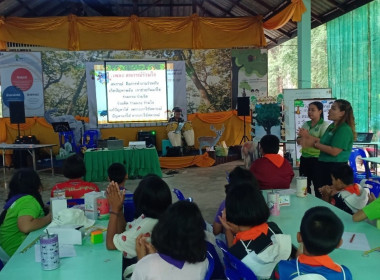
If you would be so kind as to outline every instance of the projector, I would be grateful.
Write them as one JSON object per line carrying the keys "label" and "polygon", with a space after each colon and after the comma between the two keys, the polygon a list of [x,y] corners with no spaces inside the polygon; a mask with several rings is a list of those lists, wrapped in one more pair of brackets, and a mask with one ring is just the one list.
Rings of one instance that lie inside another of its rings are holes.
{"label": "projector", "polygon": [[130,141],[129,144],[129,148],[137,149],[141,149],[146,148],[146,141]]}

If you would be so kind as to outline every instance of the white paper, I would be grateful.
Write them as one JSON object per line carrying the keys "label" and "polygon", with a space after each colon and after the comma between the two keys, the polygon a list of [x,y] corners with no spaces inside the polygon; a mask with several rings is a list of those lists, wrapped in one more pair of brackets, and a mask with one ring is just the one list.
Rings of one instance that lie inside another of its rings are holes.
{"label": "white paper", "polygon": [[[364,233],[350,232],[344,232],[342,237],[343,241],[342,246],[339,248],[343,249],[352,250],[365,251],[370,250],[370,248],[367,237]],[[355,236],[354,237],[354,238],[351,237]]]}
{"label": "white paper", "polygon": [[291,195],[296,193],[296,190],[294,189],[283,189],[281,190],[276,190],[276,192],[277,192],[281,195]]}
{"label": "white paper", "polygon": [[[59,247],[59,256],[60,258],[69,257],[75,257],[76,255],[76,253],[74,245],[62,244],[60,244]],[[35,250],[35,261],[37,262],[41,262],[41,255],[40,248],[40,244],[37,244],[34,246]]]}

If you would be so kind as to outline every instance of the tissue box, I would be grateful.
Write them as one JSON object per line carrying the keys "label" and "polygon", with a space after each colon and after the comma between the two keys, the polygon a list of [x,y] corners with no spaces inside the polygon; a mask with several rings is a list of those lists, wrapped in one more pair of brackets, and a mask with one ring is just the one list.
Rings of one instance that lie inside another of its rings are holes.
{"label": "tissue box", "polygon": [[53,219],[57,217],[58,213],[62,210],[67,208],[67,199],[60,197],[53,197],[55,198],[50,198],[50,203],[52,211],[52,217]]}
{"label": "tissue box", "polygon": [[58,236],[58,240],[59,244],[81,245],[82,245],[82,239],[84,235],[83,228],[83,227],[79,228],[77,228],[81,226],[75,225],[62,225],[60,226],[54,227],[50,227],[47,229],[50,235],[51,234],[57,234]]}
{"label": "tissue box", "polygon": [[91,219],[96,220],[98,216],[97,205],[97,198],[102,197],[102,193],[93,191],[94,192],[85,193],[84,197],[85,203],[85,214],[87,218]]}

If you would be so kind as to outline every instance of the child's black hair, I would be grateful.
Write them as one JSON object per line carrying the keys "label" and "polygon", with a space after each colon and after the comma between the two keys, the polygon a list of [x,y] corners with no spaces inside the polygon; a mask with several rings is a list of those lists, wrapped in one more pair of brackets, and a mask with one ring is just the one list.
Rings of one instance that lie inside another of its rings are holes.
{"label": "child's black hair", "polygon": [[234,185],[244,182],[246,182],[251,183],[253,187],[259,188],[258,183],[253,173],[248,170],[243,168],[239,166],[236,166],[228,175],[228,183],[229,184],[225,185],[225,190],[226,194],[231,186]]}
{"label": "child's black hair", "polygon": [[235,224],[241,226],[255,226],[267,222],[270,215],[269,209],[261,192],[256,188],[252,187],[252,184],[245,182],[238,184],[231,187],[227,194],[225,203],[226,207],[226,215],[227,221]]}
{"label": "child's black hair", "polygon": [[269,134],[262,137],[260,141],[260,146],[265,154],[277,154],[279,150],[279,140],[277,136]]}
{"label": "child's black hair", "polygon": [[350,185],[354,183],[354,176],[352,168],[348,165],[344,165],[342,166],[336,167],[332,169],[330,174],[336,179],[340,179],[345,185]]}
{"label": "child's black hair", "polygon": [[301,223],[300,232],[304,246],[309,254],[316,256],[319,256],[328,254],[334,250],[338,245],[341,239],[344,230],[344,226],[342,222],[333,211],[326,207],[322,206],[318,206],[309,209],[305,213],[302,219]]}
{"label": "child's black hair", "polygon": [[81,178],[81,177],[85,176],[86,172],[85,164],[83,158],[80,156],[75,154],[69,157],[64,161],[63,166],[63,174],[66,178],[73,179]]}
{"label": "child's black hair", "polygon": [[172,197],[171,192],[166,182],[156,175],[146,175],[140,182],[134,193],[133,199],[134,201],[136,211],[135,212],[135,219],[143,214],[148,217],[153,218],[159,218],[172,203]]}
{"label": "child's black hair", "polygon": [[190,263],[200,262],[205,260],[207,247],[205,240],[204,225],[204,221],[198,206],[194,203],[186,201],[178,201],[170,206],[164,214],[163,214],[154,228],[152,234],[152,243],[158,252],[169,256],[177,260],[186,261]]}
{"label": "child's black hair", "polygon": [[[50,210],[43,204],[42,197],[40,193],[40,189],[42,186],[40,178],[36,171],[32,169],[27,168],[23,168],[16,171],[12,177],[9,183],[9,193],[6,202],[14,196],[21,194],[30,195],[34,197],[38,202],[44,211],[46,216]],[[6,216],[7,210],[4,210],[0,216],[0,225],[2,224]]]}
{"label": "child's black hair", "polygon": [[126,169],[124,165],[120,163],[112,163],[109,167],[107,171],[108,173],[109,180],[117,183],[120,184],[125,180],[126,176]]}

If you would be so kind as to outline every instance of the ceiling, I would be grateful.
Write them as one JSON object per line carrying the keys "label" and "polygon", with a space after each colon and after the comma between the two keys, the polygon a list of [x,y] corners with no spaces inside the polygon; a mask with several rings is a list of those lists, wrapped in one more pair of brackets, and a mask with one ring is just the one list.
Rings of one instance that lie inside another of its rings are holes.
{"label": "ceiling", "polygon": [[[0,16],[11,17],[34,17],[65,16],[70,14],[74,14],[78,16],[127,16],[136,15],[140,17],[184,17],[189,16],[195,13],[203,17],[241,17],[262,15],[264,22],[287,6],[292,0],[275,0],[35,0],[31,1],[27,0],[0,0]],[[373,0],[311,0],[311,21],[312,28],[316,27],[357,8],[372,1]],[[290,21],[281,28],[277,30],[264,30],[268,46],[270,48],[289,40],[297,35],[297,24]]]}

